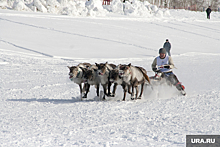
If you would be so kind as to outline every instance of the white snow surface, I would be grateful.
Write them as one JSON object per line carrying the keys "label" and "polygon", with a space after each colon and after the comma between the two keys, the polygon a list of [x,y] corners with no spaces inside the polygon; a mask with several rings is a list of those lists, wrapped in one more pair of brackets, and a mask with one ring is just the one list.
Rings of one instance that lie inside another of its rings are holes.
{"label": "white snow surface", "polygon": [[[211,20],[207,20],[205,12],[194,12],[182,10],[169,10],[166,16],[139,17],[132,15],[122,15],[115,8],[113,13],[109,13],[105,16],[87,17],[78,17],[32,12],[21,12],[17,6],[17,11],[0,9],[0,140],[0,147],[18,147],[42,146],[53,147],[61,146],[70,147],[86,146],[99,147],[120,147],[173,146],[185,146],[186,135],[220,135],[220,95],[219,76],[220,70],[219,66],[220,50],[220,12],[211,12]],[[132,102],[128,94],[125,101],[121,101],[123,93],[122,88],[118,86],[115,98],[108,98],[104,102],[95,96],[95,88],[91,87],[87,100],[80,101],[79,87],[68,79],[68,66],[72,66],[82,62],[97,63],[107,62],[117,64],[121,63],[142,66],[148,71],[148,75],[152,77],[151,66],[153,60],[158,54],[158,49],[164,44],[166,37],[170,40],[172,47],[171,52],[176,68],[174,72],[186,88],[187,96],[178,96],[176,89],[162,86],[155,88],[153,92],[150,87],[145,87],[143,99]],[[20,7],[25,6],[20,2]]]}

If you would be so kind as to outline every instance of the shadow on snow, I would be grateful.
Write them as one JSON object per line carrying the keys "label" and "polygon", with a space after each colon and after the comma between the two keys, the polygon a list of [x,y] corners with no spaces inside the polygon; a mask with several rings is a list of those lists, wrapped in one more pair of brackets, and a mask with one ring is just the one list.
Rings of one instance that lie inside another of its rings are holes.
{"label": "shadow on snow", "polygon": [[[46,103],[61,104],[73,103],[82,102],[99,102],[112,101],[112,100],[107,99],[105,100],[100,100],[100,98],[99,97],[95,97],[92,99],[84,99],[82,100],[78,97],[72,97],[72,99],[53,99],[47,98],[39,99],[35,98],[27,99],[7,99],[7,101],[18,102],[37,102]],[[119,100],[114,100],[114,101],[118,101]]]}

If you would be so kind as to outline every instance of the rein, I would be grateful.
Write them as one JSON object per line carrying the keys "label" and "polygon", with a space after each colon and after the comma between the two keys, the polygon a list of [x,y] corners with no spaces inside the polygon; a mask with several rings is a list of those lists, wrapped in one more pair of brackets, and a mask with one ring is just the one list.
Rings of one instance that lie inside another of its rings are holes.
{"label": "rein", "polygon": [[77,78],[79,78],[80,73],[79,69],[76,77]]}

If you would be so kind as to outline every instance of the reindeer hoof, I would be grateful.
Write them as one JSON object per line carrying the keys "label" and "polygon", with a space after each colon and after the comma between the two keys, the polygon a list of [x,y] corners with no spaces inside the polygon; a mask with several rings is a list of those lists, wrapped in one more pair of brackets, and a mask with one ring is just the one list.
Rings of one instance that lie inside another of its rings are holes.
{"label": "reindeer hoof", "polygon": [[141,99],[143,97],[139,97],[136,99]]}
{"label": "reindeer hoof", "polygon": [[108,95],[106,96],[111,97],[115,97],[111,95],[114,95],[110,92],[106,94]]}
{"label": "reindeer hoof", "polygon": [[112,94],[108,95],[111,97],[115,97],[115,94],[110,93]]}
{"label": "reindeer hoof", "polygon": [[133,94],[131,97],[131,100],[134,100],[135,98],[135,96]]}
{"label": "reindeer hoof", "polygon": [[87,98],[87,96],[85,95],[81,98]]}

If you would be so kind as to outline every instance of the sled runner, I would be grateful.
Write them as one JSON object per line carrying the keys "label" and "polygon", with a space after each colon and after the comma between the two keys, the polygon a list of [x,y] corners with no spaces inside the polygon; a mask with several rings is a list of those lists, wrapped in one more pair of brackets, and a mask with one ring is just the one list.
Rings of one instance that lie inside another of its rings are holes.
{"label": "sled runner", "polygon": [[173,73],[174,72],[170,72],[166,73],[160,71],[160,70],[156,70],[158,71],[155,71],[155,75],[150,77],[149,76],[151,84],[154,88],[154,86],[165,85],[165,84],[169,86],[174,86],[176,87],[179,92],[180,90],[180,94],[184,96],[186,95],[185,88],[181,83],[182,82],[179,82],[177,78]]}

